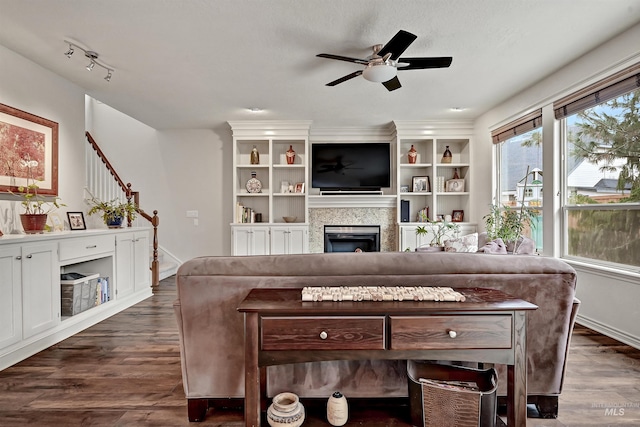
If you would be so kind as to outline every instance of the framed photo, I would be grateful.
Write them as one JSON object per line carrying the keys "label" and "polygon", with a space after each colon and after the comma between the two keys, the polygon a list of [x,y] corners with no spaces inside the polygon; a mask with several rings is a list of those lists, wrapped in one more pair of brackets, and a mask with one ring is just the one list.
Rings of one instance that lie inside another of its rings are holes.
{"label": "framed photo", "polygon": [[452,215],[452,222],[463,222],[464,218],[464,211],[462,210],[453,210]]}
{"label": "framed photo", "polygon": [[445,191],[448,192],[464,192],[465,190],[465,180],[463,179],[452,179],[446,181]]}
{"label": "framed photo", "polygon": [[297,183],[296,182],[295,189],[295,193],[304,193],[304,190],[305,184],[301,182]]}
{"label": "framed photo", "polygon": [[58,191],[58,123],[46,119],[0,103],[0,192],[19,192],[18,187],[35,183],[38,187],[38,193],[42,195],[57,195]]}
{"label": "framed photo", "polygon": [[429,176],[414,176],[412,179],[412,191],[415,192],[429,192],[431,191],[431,187],[430,180]]}
{"label": "framed photo", "polygon": [[62,219],[58,213],[56,212],[50,212],[48,215],[48,219],[51,223],[51,231],[64,231],[64,224]]}
{"label": "framed photo", "polygon": [[86,229],[86,225],[84,219],[83,213],[81,212],[67,212],[68,220],[69,220],[70,230],[84,230]]}
{"label": "framed photo", "polygon": [[400,188],[400,192],[402,192],[400,193],[409,192],[409,185],[401,185]]}
{"label": "framed photo", "polygon": [[443,214],[440,214],[436,215],[435,221],[438,222],[442,222],[446,219],[445,218]]}

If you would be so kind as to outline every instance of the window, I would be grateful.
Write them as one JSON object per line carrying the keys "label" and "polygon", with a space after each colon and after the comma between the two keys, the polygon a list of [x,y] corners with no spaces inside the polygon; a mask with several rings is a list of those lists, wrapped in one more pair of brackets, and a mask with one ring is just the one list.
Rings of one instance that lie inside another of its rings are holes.
{"label": "window", "polygon": [[564,256],[573,257],[600,264],[614,264],[624,268],[640,266],[640,88],[620,94],[614,94],[613,98],[598,103],[598,92],[594,95],[595,100],[586,108],[562,117],[563,148],[565,152],[564,177],[565,195],[563,203],[565,225]]}
{"label": "window", "polygon": [[500,209],[508,211],[524,209],[529,213],[525,215],[531,219],[531,225],[526,227],[522,234],[533,239],[538,250],[542,250],[543,223],[542,210],[543,203],[542,192],[543,185],[542,156],[543,150],[541,124],[541,109],[492,132],[493,141],[496,142],[499,179],[496,197]]}

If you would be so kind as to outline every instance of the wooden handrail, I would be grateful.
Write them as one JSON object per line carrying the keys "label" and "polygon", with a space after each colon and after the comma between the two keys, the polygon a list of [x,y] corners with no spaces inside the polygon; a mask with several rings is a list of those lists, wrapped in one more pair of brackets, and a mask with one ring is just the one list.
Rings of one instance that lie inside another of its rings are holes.
{"label": "wooden handrail", "polygon": [[[127,203],[132,203],[132,198],[137,213],[143,218],[150,222],[153,228],[153,252],[151,265],[152,283],[152,287],[157,287],[159,283],[158,239],[158,234],[159,218],[157,209],[153,211],[153,217],[140,208],[139,199],[139,192],[131,190],[131,183],[124,184],[124,182],[119,176],[98,145],[90,133],[87,130],[85,133],[87,140],[110,173],[126,195]],[[127,226],[132,228],[132,222],[130,214],[127,219]]]}

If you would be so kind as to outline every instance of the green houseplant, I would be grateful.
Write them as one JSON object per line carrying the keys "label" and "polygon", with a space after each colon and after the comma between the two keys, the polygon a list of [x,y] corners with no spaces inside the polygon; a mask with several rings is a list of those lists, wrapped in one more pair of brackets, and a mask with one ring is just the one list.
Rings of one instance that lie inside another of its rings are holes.
{"label": "green houseplant", "polygon": [[524,195],[526,194],[527,184],[527,177],[533,173],[527,168],[527,172],[524,178],[524,185],[523,198],[519,204],[519,208],[513,208],[507,205],[500,206],[494,204],[490,206],[490,212],[483,217],[488,240],[502,239],[509,251],[516,252],[519,242],[523,242],[523,232],[526,230],[535,226],[534,221],[536,215],[532,210],[525,207]]}
{"label": "green houseplant", "polygon": [[137,211],[135,205],[129,202],[122,202],[116,199],[106,202],[93,198],[89,201],[93,205],[88,212],[88,215],[93,215],[99,213],[106,225],[110,228],[120,228],[124,219],[127,218],[134,220],[137,215]]}
{"label": "green houseplant", "polygon": [[505,206],[501,207],[497,205],[491,205],[490,209],[490,213],[484,216],[485,225],[488,239],[493,240],[498,238],[502,239],[505,243],[517,241],[521,237],[524,230],[528,227],[532,225],[533,214],[527,209],[515,209],[509,206]]}
{"label": "green houseplant", "polygon": [[19,186],[17,192],[9,192],[12,194],[21,198],[21,204],[24,209],[24,213],[20,214],[21,223],[26,234],[31,234],[41,233],[45,230],[48,213],[64,205],[57,196],[49,199],[38,193],[39,187],[36,180],[32,175],[32,168],[37,166],[38,162],[34,160],[22,160],[21,164],[27,171],[26,185]]}
{"label": "green houseplant", "polygon": [[[452,232],[456,235],[459,233],[459,225],[455,223],[447,221],[435,221],[427,220],[432,226],[428,228],[426,226],[418,226],[415,231],[418,236],[422,235],[426,236],[430,231],[433,235],[428,247],[433,248],[439,248],[434,250],[442,250],[444,246],[444,238]],[[424,245],[417,249],[418,251],[423,250],[427,250]]]}

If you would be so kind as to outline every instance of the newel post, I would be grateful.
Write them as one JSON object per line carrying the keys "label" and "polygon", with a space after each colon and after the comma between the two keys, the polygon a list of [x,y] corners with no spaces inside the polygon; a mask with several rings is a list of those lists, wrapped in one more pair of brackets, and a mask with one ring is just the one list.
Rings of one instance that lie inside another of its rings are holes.
{"label": "newel post", "polygon": [[151,267],[152,277],[152,287],[157,287],[159,284],[159,272],[158,249],[158,232],[159,220],[158,211],[154,209],[153,216],[151,221],[153,228],[153,255]]}

